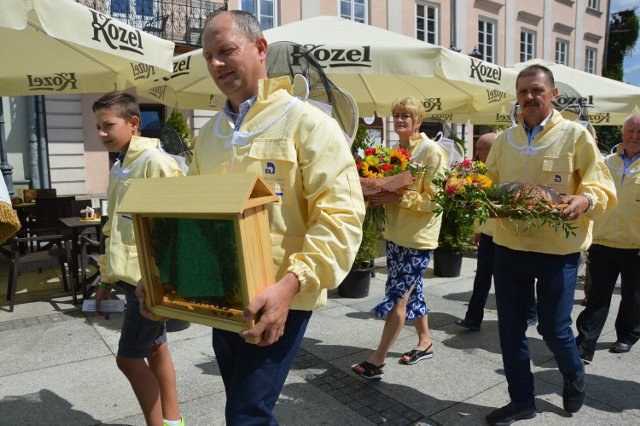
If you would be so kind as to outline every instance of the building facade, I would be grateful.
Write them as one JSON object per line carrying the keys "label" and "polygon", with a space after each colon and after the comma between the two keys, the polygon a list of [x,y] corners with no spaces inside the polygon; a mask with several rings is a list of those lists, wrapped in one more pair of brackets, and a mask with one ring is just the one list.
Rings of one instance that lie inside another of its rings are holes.
{"label": "building facade", "polygon": [[[600,75],[604,62],[609,10],[608,0],[317,0],[227,0],[227,8],[246,10],[256,15],[265,29],[320,15],[338,16],[382,28],[466,53],[503,66],[535,58],[541,58]],[[101,94],[79,95],[45,95],[46,125],[50,186],[57,189],[58,194],[75,194],[98,195],[106,193],[109,159],[97,137],[91,105]],[[208,13],[220,4],[205,0],[79,0],[79,2],[140,28],[176,42],[176,53],[199,47],[202,28]],[[31,187],[31,155],[29,142],[33,132],[27,121],[28,97],[4,98],[3,102],[9,164],[13,166],[13,180],[19,196],[21,188]],[[164,120],[170,113],[170,109],[142,98],[143,121]],[[182,111],[190,122],[195,134],[212,114],[208,111]],[[381,137],[391,140],[393,135],[384,124],[385,134]]]}

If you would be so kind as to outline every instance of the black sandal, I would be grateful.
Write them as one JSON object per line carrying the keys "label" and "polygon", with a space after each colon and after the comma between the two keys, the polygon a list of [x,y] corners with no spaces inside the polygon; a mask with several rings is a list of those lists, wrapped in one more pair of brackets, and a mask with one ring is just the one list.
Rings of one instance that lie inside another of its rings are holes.
{"label": "black sandal", "polygon": [[386,365],[384,364],[377,366],[367,361],[363,361],[363,362],[352,367],[352,371],[357,374],[364,378],[372,380],[377,378],[377,380],[382,379],[384,374],[383,367]]}
{"label": "black sandal", "polygon": [[424,359],[429,359],[433,358],[433,351],[430,351],[433,345],[432,344],[424,350],[420,350],[414,349],[408,352],[404,353],[402,359],[401,357],[401,362],[405,364],[410,365],[414,364]]}

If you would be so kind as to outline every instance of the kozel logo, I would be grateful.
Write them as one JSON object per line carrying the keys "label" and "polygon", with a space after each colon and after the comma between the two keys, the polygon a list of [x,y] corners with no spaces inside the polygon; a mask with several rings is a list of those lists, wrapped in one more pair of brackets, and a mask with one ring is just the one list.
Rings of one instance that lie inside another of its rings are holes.
{"label": "kozel logo", "polygon": [[563,95],[559,95],[554,102],[555,103],[561,106],[565,106],[577,104],[583,107],[587,106],[594,107],[593,99],[593,95],[589,95],[588,97],[571,97]]}
{"label": "kozel logo", "polygon": [[162,85],[160,86],[156,86],[150,89],[149,88],[149,93],[158,99],[164,99],[166,92],[167,85]]}
{"label": "kozel logo", "polygon": [[470,78],[475,78],[482,82],[493,84],[500,84],[501,78],[501,67],[492,67],[481,61],[470,57]]}
{"label": "kozel logo", "polygon": [[435,109],[435,110],[440,111],[442,110],[441,98],[427,98],[423,100],[423,106],[425,110],[425,112],[430,112]]}
{"label": "kozel logo", "polygon": [[[312,54],[321,64],[325,68],[327,67],[332,68],[354,66],[371,67],[370,46],[363,46],[358,49],[334,49],[326,48],[322,45],[316,45],[308,44],[303,47]],[[296,45],[292,54],[292,65],[300,66],[300,59],[304,54],[298,45]]]}
{"label": "kozel logo", "polygon": [[149,79],[153,75],[155,75],[155,68],[147,64],[143,64],[141,63],[137,64],[131,63],[132,70],[134,78],[134,80]]}
{"label": "kozel logo", "polygon": [[589,118],[592,124],[609,123],[610,121],[610,113],[598,113],[596,114],[591,114],[590,113]]}
{"label": "kozel logo", "polygon": [[510,115],[506,114],[497,113],[495,121],[498,123],[511,123],[511,119]]}
{"label": "kozel logo", "polygon": [[173,71],[171,77],[172,78],[178,77],[179,76],[188,74],[190,70],[190,62],[191,56],[189,56],[184,60],[182,60],[178,62],[174,62],[173,65]]}
{"label": "kozel logo", "polygon": [[453,119],[453,114],[435,114],[431,115],[431,118],[445,122],[445,121],[449,121]]}
{"label": "kozel logo", "polygon": [[118,26],[116,21],[91,9],[93,17],[92,27],[94,31],[92,39],[102,43],[101,34],[108,46],[112,49],[117,50],[117,49],[130,51],[142,55],[143,51],[141,32],[136,29],[132,31],[126,29]]}
{"label": "kozel logo", "polygon": [[506,98],[506,93],[503,92],[498,90],[487,90],[487,97],[488,103],[495,103],[499,102],[505,98]]}
{"label": "kozel logo", "polygon": [[27,85],[30,91],[61,91],[66,89],[73,90],[77,90],[77,80],[74,71],[70,73],[58,73],[48,76],[39,76],[27,75],[28,82]]}

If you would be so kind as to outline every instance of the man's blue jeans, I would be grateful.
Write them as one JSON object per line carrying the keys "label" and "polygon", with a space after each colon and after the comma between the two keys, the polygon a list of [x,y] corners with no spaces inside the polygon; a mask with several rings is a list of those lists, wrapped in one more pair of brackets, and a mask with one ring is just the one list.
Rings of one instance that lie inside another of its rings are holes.
{"label": "man's blue jeans", "polygon": [[499,332],[503,361],[511,399],[519,408],[530,407],[534,402],[534,381],[530,366],[530,353],[526,335],[528,302],[530,298],[530,288],[533,284],[534,278],[538,280],[536,285],[538,306],[538,331],[553,354],[560,371],[566,379],[572,380],[584,373],[584,365],[580,358],[571,326],[572,322],[571,315],[574,303],[574,295],[580,254],[555,255],[533,252],[517,251],[495,244],[494,277],[498,312]]}
{"label": "man's blue jeans", "polygon": [[230,426],[267,425],[278,425],[272,412],[301,343],[312,312],[291,310],[288,315],[283,336],[274,344],[267,346],[259,346],[245,342],[237,333],[213,329],[213,347],[224,384],[227,398],[225,409],[226,424]]}

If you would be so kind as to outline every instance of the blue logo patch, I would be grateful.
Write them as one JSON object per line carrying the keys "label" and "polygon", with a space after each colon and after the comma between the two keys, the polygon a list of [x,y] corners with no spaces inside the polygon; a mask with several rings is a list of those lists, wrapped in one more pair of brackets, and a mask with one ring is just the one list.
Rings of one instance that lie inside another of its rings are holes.
{"label": "blue logo patch", "polygon": [[562,179],[560,175],[555,175],[554,180],[554,182],[559,183],[557,182],[562,182]]}
{"label": "blue logo patch", "polygon": [[275,174],[276,170],[275,164],[271,162],[267,162],[265,170],[264,169],[265,174]]}

